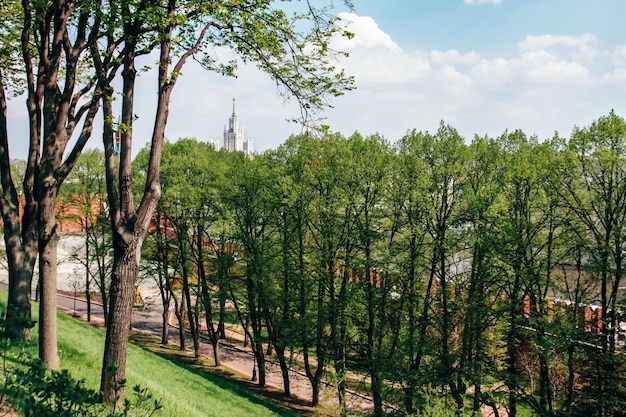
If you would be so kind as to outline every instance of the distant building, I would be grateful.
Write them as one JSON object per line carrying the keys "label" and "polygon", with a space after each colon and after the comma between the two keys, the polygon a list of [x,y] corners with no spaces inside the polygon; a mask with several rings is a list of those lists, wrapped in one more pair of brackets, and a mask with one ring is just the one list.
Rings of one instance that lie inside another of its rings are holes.
{"label": "distant building", "polygon": [[243,127],[239,123],[239,119],[235,111],[235,99],[233,99],[233,109],[231,117],[229,119],[228,127],[225,127],[224,132],[224,144],[223,148],[230,152],[239,151],[243,152],[250,156],[253,156],[253,144],[251,140],[245,140]]}

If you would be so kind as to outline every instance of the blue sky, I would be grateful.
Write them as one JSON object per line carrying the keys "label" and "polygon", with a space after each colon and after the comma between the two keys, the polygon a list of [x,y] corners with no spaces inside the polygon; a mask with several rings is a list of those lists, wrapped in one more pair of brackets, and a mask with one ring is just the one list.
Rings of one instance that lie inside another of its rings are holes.
{"label": "blue sky", "polygon": [[568,136],[575,125],[583,126],[614,109],[622,116],[626,116],[626,33],[622,22],[626,14],[626,2],[619,0],[473,0],[413,0],[356,1],[354,14],[341,16],[352,21],[359,46],[344,45],[352,54],[345,67],[357,77],[357,91],[335,101],[335,108],[329,112],[329,125],[348,135],[354,128],[366,134],[378,131],[394,142],[408,129],[434,130],[441,119],[455,127],[469,140],[476,134],[496,136],[506,129],[521,129],[542,139],[550,137],[556,129],[563,136]]}
{"label": "blue sky", "polygon": [[[334,108],[327,111],[325,123],[334,131],[349,135],[356,131],[365,135],[380,133],[393,143],[411,129],[434,131],[442,120],[456,128],[469,142],[475,134],[497,136],[506,130],[521,129],[542,139],[552,136],[555,130],[568,137],[574,126],[585,126],[612,110],[626,118],[626,30],[623,25],[626,12],[626,0],[354,0],[355,11],[346,10],[341,0],[312,0],[317,4],[333,4],[333,9],[356,35],[352,41],[338,40],[334,45],[350,52],[350,57],[338,64],[355,77],[357,89],[333,101]],[[248,138],[253,140],[256,151],[278,147],[290,134],[301,132],[300,127],[285,120],[300,115],[295,105],[277,96],[274,82],[253,67],[241,67],[238,79],[227,79],[205,72],[193,64],[186,66],[173,95],[167,134],[170,141],[183,137],[220,141],[231,112],[232,98],[237,98],[237,111]],[[150,136],[155,96],[151,74],[143,74],[139,86],[147,92],[140,95],[135,130],[136,153]],[[23,100],[12,102],[9,111],[14,133],[24,115]],[[89,146],[98,147],[101,138],[94,136]],[[14,157],[20,157],[20,150],[11,150]]]}
{"label": "blue sky", "polygon": [[[620,31],[626,11],[626,2],[619,0],[510,0],[475,2],[465,2],[461,0],[355,0],[356,14],[374,17],[381,30],[391,35],[402,48],[455,49],[472,50],[476,48],[489,50],[506,49],[529,34],[542,34],[547,33],[574,34],[592,32],[606,40],[608,44],[624,42],[624,30]],[[336,9],[344,9],[339,2],[335,1]]]}

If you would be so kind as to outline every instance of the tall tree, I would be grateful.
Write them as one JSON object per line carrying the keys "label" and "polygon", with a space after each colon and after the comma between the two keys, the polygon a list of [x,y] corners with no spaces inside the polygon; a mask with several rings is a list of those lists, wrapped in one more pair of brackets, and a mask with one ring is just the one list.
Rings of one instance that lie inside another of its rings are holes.
{"label": "tall tree", "polygon": [[355,256],[352,275],[363,295],[363,316],[356,318],[359,337],[358,346],[371,379],[371,389],[374,405],[374,416],[383,416],[383,373],[387,366],[386,345],[385,340],[388,336],[391,312],[392,294],[393,289],[398,283],[397,269],[391,259],[391,250],[398,224],[388,202],[388,188],[390,183],[391,149],[387,142],[381,137],[376,135],[364,138],[357,133],[348,138],[352,156],[349,167],[352,173],[346,190],[352,201],[353,209],[355,244]]}
{"label": "tall tree", "polygon": [[575,129],[569,142],[565,168],[562,172],[563,188],[562,198],[567,206],[585,227],[589,239],[592,243],[591,260],[596,269],[594,273],[600,286],[597,294],[601,305],[600,346],[601,352],[597,358],[596,380],[594,386],[598,403],[598,416],[613,415],[617,407],[616,400],[620,396],[616,373],[618,369],[615,360],[617,297],[620,283],[624,275],[623,257],[626,244],[624,229],[626,217],[626,147],[624,141],[626,134],[626,122],[612,111],[609,115],[600,118],[588,127]]}
{"label": "tall tree", "polygon": [[462,410],[464,389],[458,378],[458,353],[452,343],[457,336],[454,330],[459,318],[453,307],[455,300],[455,279],[454,270],[451,266],[460,249],[458,229],[460,224],[459,200],[465,183],[464,167],[467,162],[467,149],[457,131],[442,122],[435,134],[412,131],[403,138],[400,145],[401,157],[400,168],[411,178],[406,180],[409,184],[398,184],[405,189],[398,192],[406,198],[402,211],[408,255],[402,262],[405,275],[403,286],[407,295],[406,305],[409,317],[406,334],[409,375],[405,375],[407,395],[405,402],[406,410],[412,410],[416,388],[424,384],[422,377],[430,343],[440,353],[433,357],[434,372],[438,379],[437,384],[447,386],[454,398],[458,408]]}
{"label": "tall tree", "polygon": [[162,313],[162,321],[161,344],[169,344],[169,332],[170,320],[172,312],[172,304],[176,299],[174,293],[176,282],[175,273],[171,272],[177,270],[179,257],[175,257],[176,249],[168,225],[168,218],[165,214],[163,205],[158,204],[154,217],[154,224],[147,236],[143,248],[142,257],[143,273],[150,276],[155,280],[160,296],[163,310]]}
{"label": "tall tree", "polygon": [[[211,320],[210,285],[207,280],[209,240],[217,219],[218,203],[217,199],[219,186],[223,183],[225,168],[225,153],[218,153],[208,144],[189,139],[182,139],[173,144],[166,143],[164,151],[165,158],[162,168],[161,182],[163,193],[156,211],[163,215],[158,217],[163,224],[153,226],[161,230],[160,235],[170,227],[170,238],[176,242],[176,252],[179,258],[177,272],[182,281],[183,295],[185,299],[188,320],[196,354],[199,355],[200,311],[205,310],[207,320]],[[214,342],[215,353],[219,346]],[[213,341],[218,342],[218,338],[212,337]],[[167,258],[160,261],[167,264]],[[190,285],[194,280],[198,285]],[[220,359],[216,354],[216,362]]]}
{"label": "tall tree", "polygon": [[292,350],[300,342],[297,338],[297,305],[299,285],[298,262],[299,237],[303,234],[303,223],[301,219],[302,194],[301,190],[302,184],[297,175],[298,171],[297,154],[290,154],[294,150],[292,141],[289,145],[283,146],[276,151],[264,154],[268,159],[271,179],[276,201],[276,214],[272,218],[274,223],[273,230],[274,248],[276,255],[269,265],[270,269],[269,281],[267,286],[269,303],[265,319],[268,333],[269,345],[273,346],[282,373],[284,396],[291,396],[291,390],[288,361],[286,354],[288,347]]}
{"label": "tall tree", "polygon": [[[252,331],[249,335],[252,349],[259,368],[258,379],[260,386],[265,386],[266,380],[265,358],[263,346],[263,330],[270,306],[270,260],[273,253],[273,242],[271,238],[274,226],[271,219],[276,215],[276,204],[271,185],[267,159],[262,156],[250,160],[242,156],[229,167],[228,176],[231,186],[225,190],[230,209],[233,213],[235,228],[234,236],[243,249],[243,260],[245,267],[244,287],[245,300],[234,300],[234,304],[241,303],[246,305]],[[245,331],[245,323],[241,323]]]}
{"label": "tall tree", "polygon": [[325,367],[333,362],[338,383],[338,399],[341,408],[345,407],[345,382],[346,358],[348,350],[348,311],[354,291],[350,291],[349,282],[352,276],[354,247],[353,220],[353,208],[347,182],[351,171],[344,169],[350,166],[350,148],[347,140],[338,134],[327,134],[322,141],[303,141],[303,153],[304,157],[303,176],[306,194],[310,200],[306,217],[310,246],[308,253],[310,274],[317,278],[310,283],[305,272],[301,271],[299,310],[301,325],[301,341],[306,373],[312,385],[312,406],[319,403],[320,385]]}
{"label": "tall tree", "polygon": [[[150,229],[146,236],[146,239],[142,247],[141,274],[153,278],[158,288],[163,309],[162,314],[162,321],[161,344],[169,344],[169,328],[172,311],[179,321],[180,350],[185,350],[185,328],[184,315],[179,302],[180,298],[176,294],[175,289],[179,287],[179,278],[177,274],[181,257],[177,255],[176,235],[172,232],[173,227],[171,223],[173,200],[161,198],[157,204]],[[149,148],[142,148],[133,161],[133,172],[135,193],[139,194],[144,190],[140,187],[144,184],[149,155]],[[172,145],[166,144],[163,151],[167,154]]]}
{"label": "tall tree", "polygon": [[451,266],[460,249],[458,229],[461,225],[460,218],[459,201],[465,186],[464,166],[467,162],[467,149],[462,138],[454,128],[442,122],[437,132],[422,150],[428,178],[428,196],[433,203],[431,208],[427,213],[425,229],[432,243],[430,258],[429,280],[436,284],[435,299],[439,306],[439,321],[436,327],[440,338],[440,354],[437,359],[438,365],[437,373],[443,386],[447,385],[456,403],[457,410],[462,410],[464,406],[462,398],[465,392],[464,384],[458,382],[458,353],[452,342],[457,336],[454,331],[458,317],[454,312],[456,271]]}
{"label": "tall tree", "polygon": [[498,366],[502,358],[495,354],[497,345],[500,341],[496,330],[498,322],[497,303],[501,295],[499,283],[502,279],[499,268],[493,268],[498,247],[495,243],[495,226],[498,219],[494,207],[501,192],[501,179],[503,167],[503,151],[495,139],[475,137],[470,146],[471,157],[467,172],[466,193],[462,202],[461,215],[466,229],[464,238],[465,248],[460,254],[463,260],[468,260],[469,266],[465,263],[465,280],[457,280],[459,304],[465,312],[462,327],[462,342],[458,377],[467,379],[474,389],[472,407],[474,413],[479,412],[483,404],[491,407],[497,410],[498,404],[490,390],[483,390],[485,382],[492,376],[498,376],[500,370]]}
{"label": "tall tree", "polygon": [[426,171],[425,163],[422,158],[422,144],[426,139],[424,133],[413,131],[403,137],[397,145],[398,153],[393,178],[393,198],[390,199],[397,208],[400,218],[400,235],[397,240],[400,250],[398,266],[402,273],[400,285],[403,293],[401,309],[406,316],[405,324],[397,334],[399,349],[398,355],[403,359],[398,361],[394,379],[400,381],[404,396],[404,407],[408,413],[415,413],[418,391],[424,382],[422,367],[422,362],[426,348],[425,343],[426,333],[431,314],[430,303],[432,288],[432,280],[423,280],[425,269],[427,265],[425,240],[427,235],[424,229],[427,208],[431,203],[426,194],[428,178],[421,173]]}
{"label": "tall tree", "polygon": [[[253,1],[214,3],[207,7],[202,3],[170,1],[158,9],[160,2],[145,0],[130,8],[125,2],[121,9],[124,35],[123,66],[121,151],[117,166],[113,152],[113,126],[112,113],[105,104],[105,119],[104,139],[107,158],[107,179],[114,240],[114,263],[111,288],[111,299],[101,386],[104,399],[109,402],[123,399],[123,391],[117,389],[125,375],[126,347],[134,286],[141,246],[149,225],[152,214],[160,195],[159,169],[171,94],[186,60],[206,46],[218,45],[231,48],[245,61],[253,62],[277,81],[287,95],[295,98],[304,109],[315,110],[324,106],[329,96],[341,94],[350,84],[351,80],[335,70],[328,60],[336,53],[328,47],[329,38],[339,30],[333,17],[309,4],[307,12],[295,15],[292,21],[283,10],[274,8],[274,3]],[[135,87],[135,57],[142,47],[141,36],[148,28],[155,34],[159,50],[157,107],[144,192],[139,205],[135,208],[132,191],[131,160]],[[232,73],[234,63],[216,63],[216,57],[207,54],[204,64],[209,68],[227,74]],[[298,32],[304,25],[298,22],[309,23],[311,28]],[[145,13],[156,18],[145,19]],[[102,80],[107,75],[100,72]],[[154,27],[145,27],[156,22]]]}
{"label": "tall tree", "polygon": [[[7,325],[10,337],[29,338],[30,316],[30,289],[35,258],[39,256],[40,319],[39,356],[48,366],[55,368],[59,366],[56,342],[56,276],[58,234],[54,211],[58,190],[74,165],[91,133],[94,117],[98,109],[99,95],[97,91],[88,99],[84,98],[94,87],[93,78],[79,76],[88,47],[98,36],[97,21],[93,18],[96,7],[93,3],[68,1],[34,2],[24,0],[19,7],[17,2],[8,2],[14,14],[8,16],[19,16],[22,22],[14,27],[15,20],[8,19],[8,30],[3,33],[1,50],[15,47],[6,43],[13,29],[19,28],[21,46],[19,60],[14,52],[7,55],[10,68],[4,67],[0,95],[4,115],[0,121],[0,173],[2,180],[2,195],[0,209],[5,227],[5,238],[9,267],[9,294]],[[26,89],[29,133],[27,165],[22,182],[24,201],[19,201],[10,167],[6,112],[6,83],[14,79],[17,64]],[[69,142],[82,119],[83,126],[75,142]],[[18,208],[22,203],[24,207],[23,216],[19,216]]]}
{"label": "tall tree", "polygon": [[505,153],[504,185],[498,203],[498,209],[501,217],[497,224],[499,257],[508,277],[502,281],[503,285],[502,289],[506,297],[504,316],[507,322],[506,335],[506,369],[504,373],[504,379],[508,389],[508,413],[513,416],[517,415],[517,404],[523,391],[520,357],[520,346],[524,333],[522,329],[527,323],[525,319],[529,313],[527,306],[533,283],[541,279],[540,266],[546,241],[549,212],[546,196],[543,185],[545,178],[542,171],[545,165],[543,150],[535,137],[528,137],[521,130],[503,134],[499,139]]}
{"label": "tall tree", "polygon": [[541,206],[533,216],[537,223],[543,223],[541,238],[536,240],[535,245],[540,248],[536,255],[534,267],[526,285],[530,310],[528,322],[534,330],[534,345],[538,361],[539,375],[539,383],[538,392],[530,394],[539,396],[539,401],[535,401],[533,396],[529,396],[531,404],[540,414],[549,415],[554,413],[554,385],[550,370],[554,353],[554,339],[551,335],[558,327],[553,325],[554,317],[554,306],[556,279],[555,269],[563,260],[562,248],[568,243],[562,241],[564,212],[563,207],[559,200],[558,191],[554,189],[555,181],[549,181],[556,173],[551,169],[554,165],[556,154],[551,142],[546,142],[535,146],[532,159],[538,174],[538,182],[537,187],[541,197]]}

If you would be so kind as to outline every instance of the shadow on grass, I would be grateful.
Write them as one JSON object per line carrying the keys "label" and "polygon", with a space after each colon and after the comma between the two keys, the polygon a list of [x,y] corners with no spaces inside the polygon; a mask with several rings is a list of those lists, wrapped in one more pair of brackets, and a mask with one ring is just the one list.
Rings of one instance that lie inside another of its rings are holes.
{"label": "shadow on grass", "polygon": [[246,376],[233,371],[215,367],[213,361],[203,357],[197,359],[189,352],[180,351],[176,345],[162,345],[159,339],[153,336],[137,332],[133,332],[130,337],[130,341],[136,345],[194,373],[216,385],[256,404],[263,405],[280,416],[285,417],[305,416],[310,417],[314,415],[314,410],[303,400],[291,397],[285,397],[282,392],[271,387],[262,388],[257,384],[251,383]]}

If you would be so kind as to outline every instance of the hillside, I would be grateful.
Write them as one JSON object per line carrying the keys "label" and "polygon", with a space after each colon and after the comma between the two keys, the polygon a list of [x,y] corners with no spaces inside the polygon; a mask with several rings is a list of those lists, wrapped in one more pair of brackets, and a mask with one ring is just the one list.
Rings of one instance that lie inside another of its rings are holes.
{"label": "hillside", "polygon": [[[299,415],[267,401],[234,384],[216,376],[187,367],[183,367],[166,357],[161,356],[131,343],[129,347],[127,378],[128,393],[135,384],[147,389],[154,397],[162,401],[163,409],[154,415],[162,417],[176,417],[180,416],[195,417],[217,416],[221,417],[268,416],[293,417]],[[59,330],[59,354],[62,368],[68,370],[75,379],[84,379],[86,387],[96,390],[99,385],[100,372],[104,342],[104,331],[79,321],[60,312],[58,316]],[[34,357],[36,351],[37,325],[34,330],[34,341],[25,346],[25,350]],[[0,309],[6,309],[6,291],[0,291]],[[8,364],[9,370],[14,365]]]}

